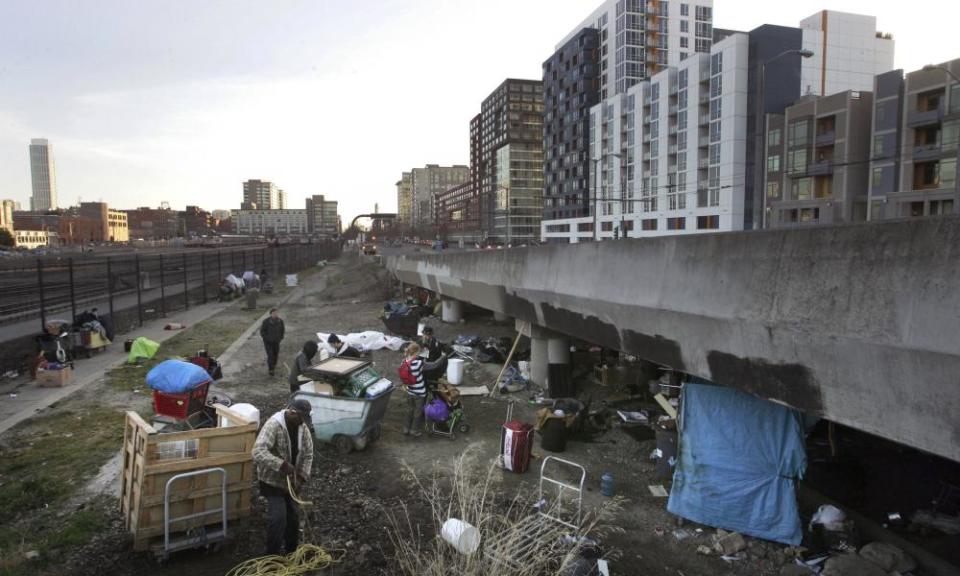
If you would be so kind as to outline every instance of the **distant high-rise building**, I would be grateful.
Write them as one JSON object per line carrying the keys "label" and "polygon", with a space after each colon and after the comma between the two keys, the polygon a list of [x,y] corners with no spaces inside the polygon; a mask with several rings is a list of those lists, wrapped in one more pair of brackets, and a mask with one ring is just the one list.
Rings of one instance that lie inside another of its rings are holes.
{"label": "distant high-rise building", "polygon": [[16,203],[12,200],[2,200],[0,203],[0,228],[8,230],[12,234],[14,231],[13,213],[16,209]]}
{"label": "distant high-rise building", "polygon": [[281,189],[277,189],[277,203],[278,201],[277,209],[286,209],[287,203],[286,193]]}
{"label": "distant high-rise building", "polygon": [[338,202],[334,200],[326,200],[324,195],[314,195],[306,199],[307,228],[309,233],[334,236],[340,234],[338,208]]}
{"label": "distant high-rise building", "polygon": [[397,192],[398,214],[397,222],[400,227],[408,227],[412,226],[413,203],[412,188],[412,172],[403,172],[400,180],[396,182]]}
{"label": "distant high-rise building", "polygon": [[539,238],[540,226],[543,209],[543,81],[507,79],[484,100],[481,107],[482,144],[480,154],[481,187],[479,191],[483,228],[489,237],[505,244],[528,242]]}
{"label": "distant high-rise building", "polygon": [[47,139],[32,139],[29,147],[32,184],[31,210],[37,211],[54,209],[58,208],[57,197],[55,167],[52,148]]}
{"label": "distant high-rise building", "polygon": [[281,200],[285,195],[276,185],[269,181],[253,180],[249,180],[243,183],[243,201],[241,207],[246,210],[272,210],[281,208],[281,202],[285,203],[285,199]]}
{"label": "distant high-rise building", "polygon": [[[697,49],[660,70],[622,92],[609,77],[604,82],[615,93],[591,108],[586,143],[563,147],[568,157],[559,159],[557,170],[587,158],[589,162],[590,202],[580,213],[592,216],[560,217],[553,200],[569,201],[547,189],[553,218],[543,220],[542,237],[548,242],[575,242],[584,240],[752,229],[763,226],[766,213],[763,197],[776,191],[764,185],[766,117],[781,113],[804,95],[818,95],[822,89],[862,91],[873,89],[860,70],[883,71],[892,65],[892,38],[876,30],[874,17],[828,12],[804,20],[801,28],[765,25],[748,32],[718,31],[709,40],[699,37],[709,29],[710,10],[703,7],[670,2],[670,19],[679,21],[680,38],[695,25]],[[573,114],[578,100],[564,102],[558,97],[547,101],[546,114]],[[558,157],[565,136],[558,133],[555,148],[552,138],[545,143],[550,163]],[[860,142],[844,139],[838,134],[835,149],[857,154]],[[846,206],[849,214],[863,215],[864,205],[862,196]],[[848,117],[859,117],[865,102],[850,102]],[[823,102],[823,125],[827,126],[827,107],[845,104],[832,99]],[[564,173],[557,185],[570,186],[577,175]],[[856,194],[852,180],[843,193]],[[825,191],[827,178],[820,177]],[[841,209],[836,201],[830,209]]]}
{"label": "distant high-rise building", "polygon": [[411,227],[423,229],[434,227],[434,198],[436,194],[445,191],[469,181],[470,171],[466,165],[458,165],[447,167],[435,165],[428,165],[423,168],[416,168],[411,171],[412,211],[411,218]]}

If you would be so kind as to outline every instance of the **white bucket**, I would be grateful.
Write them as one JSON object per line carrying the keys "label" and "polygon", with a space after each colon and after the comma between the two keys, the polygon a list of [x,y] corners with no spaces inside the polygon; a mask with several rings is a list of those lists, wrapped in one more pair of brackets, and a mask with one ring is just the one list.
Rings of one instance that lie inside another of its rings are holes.
{"label": "white bucket", "polygon": [[298,278],[297,274],[287,274],[285,277],[286,286],[291,287],[296,287],[298,284]]}
{"label": "white bucket", "polygon": [[442,537],[446,542],[450,544],[460,553],[466,555],[471,555],[478,549],[480,542],[480,535],[477,529],[468,523],[454,518],[450,518],[444,522],[441,532]]}
{"label": "white bucket", "polygon": [[448,360],[447,369],[447,379],[450,384],[456,386],[460,385],[463,381],[465,365],[463,359],[452,358]]}
{"label": "white bucket", "polygon": [[[250,421],[256,421],[259,427],[260,419],[260,410],[251,404],[245,403],[239,403],[231,405],[230,409],[239,414]],[[240,425],[240,423],[231,421],[227,418],[225,418],[222,423],[222,427],[226,427]]]}

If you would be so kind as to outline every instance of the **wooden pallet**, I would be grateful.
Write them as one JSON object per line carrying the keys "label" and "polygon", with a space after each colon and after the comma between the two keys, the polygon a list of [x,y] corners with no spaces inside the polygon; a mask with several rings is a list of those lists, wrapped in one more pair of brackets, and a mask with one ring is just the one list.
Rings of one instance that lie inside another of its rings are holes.
{"label": "wooden pallet", "polygon": [[[124,434],[121,506],[125,527],[134,537],[134,550],[142,551],[163,543],[164,527],[164,493],[166,482],[175,474],[214,467],[223,467],[227,473],[227,500],[228,520],[234,520],[250,514],[251,492],[255,476],[252,452],[259,424],[222,405],[215,405],[219,427],[160,434],[135,412],[127,411]],[[205,475],[176,481],[170,488],[170,517],[176,517],[218,509],[221,505],[221,485],[218,475]],[[218,528],[221,519],[218,513],[206,517],[175,523],[171,526],[171,533],[180,535],[203,527]],[[220,427],[226,418],[233,426]]]}

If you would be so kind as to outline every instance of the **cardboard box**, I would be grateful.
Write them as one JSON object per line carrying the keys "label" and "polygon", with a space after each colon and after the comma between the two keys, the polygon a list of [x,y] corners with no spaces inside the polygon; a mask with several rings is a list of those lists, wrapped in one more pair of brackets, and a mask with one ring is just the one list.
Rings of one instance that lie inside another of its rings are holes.
{"label": "cardboard box", "polygon": [[46,387],[62,387],[67,385],[70,381],[72,377],[72,368],[65,367],[59,370],[38,370],[36,380],[39,386]]}

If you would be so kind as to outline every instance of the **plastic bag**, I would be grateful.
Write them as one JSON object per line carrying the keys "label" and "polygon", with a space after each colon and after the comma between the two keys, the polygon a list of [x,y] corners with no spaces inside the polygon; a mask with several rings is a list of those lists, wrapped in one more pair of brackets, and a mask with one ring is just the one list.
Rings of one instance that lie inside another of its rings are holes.
{"label": "plastic bag", "polygon": [[445,422],[449,417],[449,409],[446,403],[442,400],[438,398],[435,398],[427,403],[424,409],[425,416],[429,420],[440,423]]}

